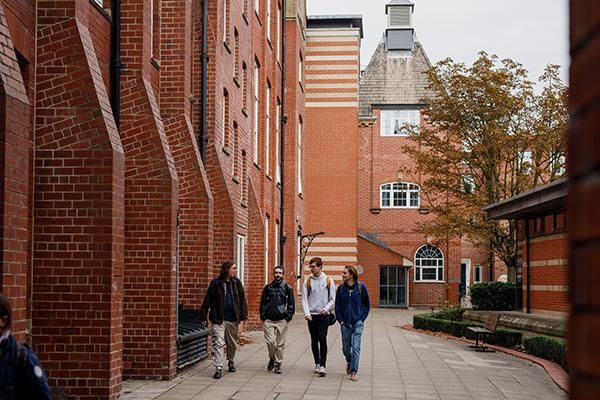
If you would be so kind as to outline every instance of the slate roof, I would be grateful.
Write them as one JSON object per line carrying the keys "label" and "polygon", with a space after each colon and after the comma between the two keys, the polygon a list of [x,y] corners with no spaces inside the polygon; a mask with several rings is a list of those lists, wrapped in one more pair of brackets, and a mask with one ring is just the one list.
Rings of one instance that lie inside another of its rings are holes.
{"label": "slate roof", "polygon": [[410,105],[423,104],[422,100],[432,96],[432,92],[427,87],[428,81],[424,72],[430,68],[431,64],[423,48],[419,42],[415,42],[414,51],[402,53],[385,51],[384,40],[382,40],[375,51],[361,79],[359,86],[359,116],[368,116],[372,114],[372,105]]}

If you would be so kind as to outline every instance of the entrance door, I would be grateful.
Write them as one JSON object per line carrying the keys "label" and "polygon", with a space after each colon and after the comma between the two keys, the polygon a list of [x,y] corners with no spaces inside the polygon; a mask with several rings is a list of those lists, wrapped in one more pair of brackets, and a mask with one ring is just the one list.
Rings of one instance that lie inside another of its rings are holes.
{"label": "entrance door", "polygon": [[407,284],[406,267],[398,266],[380,266],[380,286],[379,305],[382,306],[403,307],[407,307]]}
{"label": "entrance door", "polygon": [[471,259],[461,259],[460,284],[460,298],[459,300],[462,306],[466,307],[470,307],[470,303],[471,269]]}

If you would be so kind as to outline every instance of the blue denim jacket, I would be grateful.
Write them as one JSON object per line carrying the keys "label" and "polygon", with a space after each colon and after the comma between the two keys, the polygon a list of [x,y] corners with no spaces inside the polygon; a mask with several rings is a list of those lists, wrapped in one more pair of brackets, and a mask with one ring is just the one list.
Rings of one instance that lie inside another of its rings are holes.
{"label": "blue denim jacket", "polygon": [[358,280],[351,289],[346,283],[340,285],[337,290],[335,302],[335,312],[337,320],[342,324],[354,325],[358,321],[365,321],[370,311],[370,301],[368,292],[366,286]]}

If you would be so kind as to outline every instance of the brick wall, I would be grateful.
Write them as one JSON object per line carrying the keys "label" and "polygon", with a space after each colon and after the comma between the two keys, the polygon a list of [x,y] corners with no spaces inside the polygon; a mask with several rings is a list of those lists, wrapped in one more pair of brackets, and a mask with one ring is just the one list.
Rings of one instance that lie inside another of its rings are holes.
{"label": "brick wall", "polygon": [[568,203],[569,222],[568,227],[569,239],[569,278],[571,309],[569,329],[569,365],[571,369],[570,394],[571,399],[600,399],[600,349],[596,339],[600,334],[600,293],[597,288],[600,283],[600,215],[596,200],[600,197],[600,150],[598,131],[600,120],[600,80],[596,72],[600,69],[600,37],[599,33],[600,3],[593,0],[570,0],[570,38],[571,44],[570,93],[569,108],[570,120],[568,136],[569,146],[569,160],[568,165],[571,182]]}
{"label": "brick wall", "polygon": [[120,133],[125,155],[125,250],[123,342],[123,376],[128,377],[169,379],[175,376],[176,370],[176,287],[176,278],[174,266],[176,255],[176,217],[178,206],[178,182],[173,159],[159,111],[157,97],[151,84],[158,72],[151,62],[152,53],[151,4],[143,0],[127,0],[122,2],[121,14],[124,21],[128,21],[122,28],[121,60],[127,67],[123,72],[121,80],[121,116]]}
{"label": "brick wall", "polygon": [[[121,384],[123,256],[124,246],[124,157],[120,139],[111,112],[105,86],[88,26],[92,6],[87,2],[72,1],[60,2],[61,12],[55,12],[59,2],[41,0],[38,4],[37,61],[36,67],[35,184],[33,269],[33,332],[41,359],[48,373],[50,384],[82,399],[117,398]],[[56,51],[57,43],[61,43],[60,51]]]}

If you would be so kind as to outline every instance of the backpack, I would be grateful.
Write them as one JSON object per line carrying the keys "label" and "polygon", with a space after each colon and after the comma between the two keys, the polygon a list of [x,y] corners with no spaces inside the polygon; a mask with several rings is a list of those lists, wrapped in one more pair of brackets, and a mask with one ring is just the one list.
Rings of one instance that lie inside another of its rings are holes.
{"label": "backpack", "polygon": [[[308,295],[309,297],[312,291],[311,288],[311,280],[310,275],[305,281],[305,286],[307,287]],[[330,289],[333,284],[333,278],[327,276],[327,283],[326,288],[327,286],[328,291],[330,291]],[[330,295],[332,294],[330,293],[329,293]]]}

